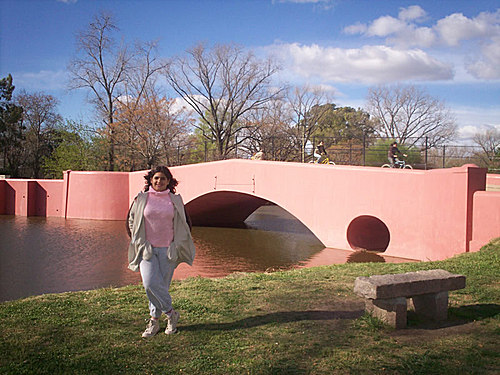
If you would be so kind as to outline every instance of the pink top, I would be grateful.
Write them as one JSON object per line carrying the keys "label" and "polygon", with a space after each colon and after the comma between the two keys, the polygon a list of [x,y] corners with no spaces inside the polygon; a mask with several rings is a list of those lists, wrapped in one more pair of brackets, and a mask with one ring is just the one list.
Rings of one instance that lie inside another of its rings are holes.
{"label": "pink top", "polygon": [[158,192],[151,188],[148,192],[147,202],[144,211],[146,240],[154,247],[168,247],[172,242],[174,235],[173,225],[174,209],[169,193],[169,189],[159,192]]}

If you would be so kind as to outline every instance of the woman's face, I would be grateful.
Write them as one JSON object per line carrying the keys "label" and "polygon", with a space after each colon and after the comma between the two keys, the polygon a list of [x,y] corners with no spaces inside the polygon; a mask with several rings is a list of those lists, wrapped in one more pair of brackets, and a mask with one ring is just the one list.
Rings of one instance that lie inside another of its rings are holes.
{"label": "woman's face", "polygon": [[162,191],[166,190],[169,183],[170,182],[168,178],[161,172],[156,172],[151,179],[152,187],[155,191]]}

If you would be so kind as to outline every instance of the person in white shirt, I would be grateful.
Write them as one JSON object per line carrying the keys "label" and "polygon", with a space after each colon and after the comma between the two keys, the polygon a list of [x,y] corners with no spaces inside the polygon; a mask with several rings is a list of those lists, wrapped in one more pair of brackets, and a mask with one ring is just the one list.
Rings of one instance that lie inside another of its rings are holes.
{"label": "person in white shirt", "polygon": [[185,210],[181,195],[175,194],[175,189],[178,183],[167,167],[159,166],[145,175],[146,184],[145,191],[139,193],[132,204],[127,218],[128,230],[131,239],[128,252],[129,268],[135,271],[140,271],[144,287],[149,300],[150,320],[142,336],[146,338],[156,335],[160,329],[159,320],[163,312],[167,317],[166,334],[172,334],[177,332],[177,324],[181,314],[172,308],[172,300],[169,289],[174,271],[179,263],[184,262],[192,265],[195,254],[195,249],[190,230],[191,225]]}

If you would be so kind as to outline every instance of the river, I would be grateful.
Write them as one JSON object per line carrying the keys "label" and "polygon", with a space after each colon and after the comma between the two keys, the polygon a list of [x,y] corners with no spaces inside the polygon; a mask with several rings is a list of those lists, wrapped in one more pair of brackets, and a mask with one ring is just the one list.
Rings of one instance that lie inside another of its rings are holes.
{"label": "river", "polygon": [[[102,287],[119,286],[140,283],[140,275],[127,269],[127,253],[128,241],[124,221],[105,221],[0,215],[0,302],[41,294],[93,289]],[[240,228],[194,227],[192,232],[197,251],[195,261],[192,267],[182,263],[175,271],[173,279],[182,279],[193,276],[220,277],[236,272],[259,272],[358,261],[401,262],[409,260],[381,256],[377,254],[325,248],[317,238],[300,222],[287,212],[276,206],[263,206],[252,214]]]}

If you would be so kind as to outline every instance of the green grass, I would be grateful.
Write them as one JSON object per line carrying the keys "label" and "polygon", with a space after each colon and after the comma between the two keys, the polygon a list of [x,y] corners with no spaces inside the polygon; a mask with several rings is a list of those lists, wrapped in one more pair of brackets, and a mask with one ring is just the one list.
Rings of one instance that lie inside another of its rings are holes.
{"label": "green grass", "polygon": [[[499,346],[500,338],[500,239],[496,239],[477,253],[464,254],[444,261],[400,264],[377,263],[347,264],[269,273],[236,274],[220,279],[191,278],[180,282],[174,281],[171,289],[175,308],[181,312],[178,334],[168,336],[162,333],[149,340],[140,338],[148,317],[147,300],[141,285],[31,297],[0,304],[0,374],[305,374],[495,374],[500,372]],[[445,322],[437,323],[423,321],[410,313],[407,330],[395,330],[364,314],[364,301],[353,293],[353,284],[357,276],[398,272],[440,268],[467,276],[467,288],[450,293],[449,319]]]}

